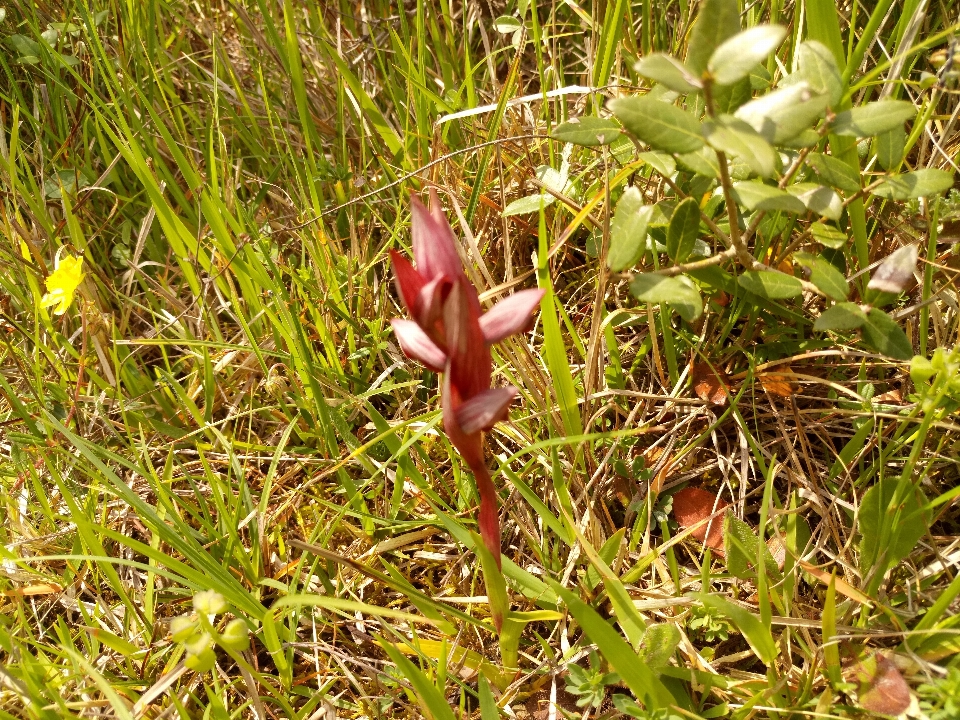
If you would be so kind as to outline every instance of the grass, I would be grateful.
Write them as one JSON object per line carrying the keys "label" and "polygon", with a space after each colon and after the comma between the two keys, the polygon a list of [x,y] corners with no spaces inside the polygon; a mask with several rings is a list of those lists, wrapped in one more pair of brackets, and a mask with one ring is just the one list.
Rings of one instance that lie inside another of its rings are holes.
{"label": "grass", "polygon": [[[577,148],[570,158],[573,200],[554,202],[541,214],[502,215],[508,203],[535,192],[538,165],[560,169],[564,148],[547,137],[553,126],[637,85],[635,56],[684,48],[696,2],[462,4],[366,2],[30,3],[12,0],[0,25],[0,227],[0,494],[3,498],[0,640],[0,713],[4,717],[481,717],[541,716],[549,698],[574,717],[613,717],[615,695],[659,693],[636,674],[634,648],[658,671],[656,687],[691,693],[684,717],[859,717],[857,668],[877,650],[892,658],[931,718],[956,697],[958,428],[951,403],[917,404],[907,366],[811,334],[738,298],[715,297],[702,324],[690,325],[630,298],[625,280],[602,269],[610,193],[640,169],[629,157]],[[521,400],[487,440],[501,496],[506,576],[515,613],[511,644],[493,634],[470,530],[477,501],[471,477],[441,431],[437,377],[401,355],[388,321],[399,314],[385,253],[410,247],[408,194],[438,186],[485,302],[536,284],[550,289],[534,332],[495,348],[497,382],[521,387]],[[953,3],[888,3],[890,15],[842,6],[837,38],[856,91],[873,98],[896,67],[891,93],[922,106],[927,119],[910,155],[911,167],[944,166],[958,157],[954,89],[922,94],[913,81],[956,29]],[[902,305],[930,302],[903,320],[918,353],[957,345],[956,253],[929,234],[921,284]],[[933,228],[955,239],[957,207],[869,202],[853,232],[861,268]],[[670,511],[670,493],[691,483],[723,498],[741,521],[741,566],[704,548]],[[250,647],[218,645],[213,671],[196,672],[169,625],[209,589],[224,597],[225,611],[197,620],[214,636],[239,617],[250,634]],[[38,306],[57,253],[83,254],[86,276],[72,308],[60,317]],[[711,362],[730,378],[731,401],[717,407],[692,390],[690,360]],[[865,526],[866,511],[918,479],[928,506],[903,501],[896,525]],[[748,24],[775,18],[803,36],[795,4],[764,0],[745,10]],[[922,522],[908,557],[888,568],[882,547]],[[678,650],[657,662],[651,627],[676,627]],[[767,570],[757,539],[778,538],[788,560]],[[524,17],[524,33],[499,33],[492,20],[502,12]],[[565,87],[565,93],[519,103],[514,99]],[[599,707],[576,708],[576,697],[598,698]],[[55,52],[40,38],[53,29]],[[655,200],[669,189],[648,184]]]}

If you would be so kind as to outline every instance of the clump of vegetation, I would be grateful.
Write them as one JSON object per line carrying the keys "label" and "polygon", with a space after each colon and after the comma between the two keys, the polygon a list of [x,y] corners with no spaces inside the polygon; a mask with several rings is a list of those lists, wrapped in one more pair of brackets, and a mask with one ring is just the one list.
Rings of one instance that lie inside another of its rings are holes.
{"label": "clump of vegetation", "polygon": [[338,2],[54,3],[13,0],[0,7],[0,539],[0,715],[19,718],[126,717],[374,718],[623,717],[638,718],[957,715],[957,508],[960,369],[957,15],[950,3],[698,0],[694,2]]}

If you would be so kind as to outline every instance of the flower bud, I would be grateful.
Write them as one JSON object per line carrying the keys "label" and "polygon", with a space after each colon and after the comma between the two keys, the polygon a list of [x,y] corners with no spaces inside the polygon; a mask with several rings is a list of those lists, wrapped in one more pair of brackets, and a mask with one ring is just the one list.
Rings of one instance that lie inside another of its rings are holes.
{"label": "flower bud", "polygon": [[226,611],[227,604],[223,596],[214,590],[200,591],[194,596],[193,603],[196,611],[204,615],[216,615]]}
{"label": "flower bud", "polygon": [[189,654],[184,663],[187,668],[199,673],[203,673],[209,671],[213,666],[215,662],[215,655],[212,649],[208,647],[196,654]]}
{"label": "flower bud", "polygon": [[174,617],[170,624],[170,630],[173,642],[185,642],[193,636],[198,631],[198,624],[196,620],[187,615]]}
{"label": "flower bud", "polygon": [[249,646],[248,628],[245,621],[239,618],[230,621],[223,631],[219,639],[219,644],[227,649],[237,651],[245,651]]}

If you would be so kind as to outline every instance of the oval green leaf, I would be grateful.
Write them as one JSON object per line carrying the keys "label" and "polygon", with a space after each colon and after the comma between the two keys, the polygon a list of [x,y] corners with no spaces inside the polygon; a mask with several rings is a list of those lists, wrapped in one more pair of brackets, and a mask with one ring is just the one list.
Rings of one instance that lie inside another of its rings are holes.
{"label": "oval green leaf", "polygon": [[826,331],[845,331],[858,329],[867,321],[867,315],[857,304],[850,302],[841,302],[834,305],[821,314],[814,323],[814,330],[821,332]]}
{"label": "oval green leaf", "polygon": [[757,181],[745,181],[734,184],[734,189],[741,203],[750,210],[779,210],[792,213],[801,214],[807,210],[803,202],[786,191],[770,185],[766,185]]}
{"label": "oval green leaf", "polygon": [[866,320],[862,327],[862,333],[864,342],[878,352],[900,360],[910,360],[913,356],[913,348],[902,328],[885,312],[873,307],[867,314]]}
{"label": "oval green leaf", "polygon": [[843,92],[842,77],[833,55],[827,47],[818,41],[809,40],[800,44],[797,54],[797,79],[806,82],[815,93],[826,95],[830,106],[834,107],[840,102]]}
{"label": "oval green leaf", "polygon": [[839,249],[845,246],[848,240],[847,235],[840,230],[832,226],[817,221],[810,226],[810,232],[814,239],[827,247],[834,249]]}
{"label": "oval green leaf", "polygon": [[801,200],[807,209],[823,217],[836,221],[840,219],[843,209],[843,202],[840,196],[831,188],[813,183],[797,183],[786,188],[788,192]]}
{"label": "oval green leaf", "polygon": [[889,177],[882,181],[877,187],[872,190],[873,194],[886,199],[895,200],[908,200],[935,194],[949,190],[953,184],[953,174],[947,171],[931,168],[927,168]]}
{"label": "oval green leaf", "polygon": [[697,201],[692,198],[687,198],[678,205],[674,212],[668,227],[666,246],[668,256],[677,263],[683,263],[693,251],[699,231],[700,221],[700,210]]}
{"label": "oval green leaf", "polygon": [[856,192],[861,189],[859,175],[849,164],[832,156],[813,152],[807,156],[807,162],[814,170],[823,182],[841,190],[845,192]]}
{"label": "oval green leaf", "polygon": [[793,255],[794,260],[811,270],[810,282],[830,298],[837,301],[845,300],[849,296],[850,288],[845,277],[836,267],[823,257],[809,253],[799,252]]}
{"label": "oval green leaf", "polygon": [[741,160],[756,174],[765,177],[773,177],[776,167],[777,155],[773,147],[752,127],[744,121],[729,115],[721,115],[703,123],[702,129],[705,138],[711,147]]}
{"label": "oval green leaf", "polygon": [[828,96],[814,93],[807,83],[799,83],[778,89],[749,102],[737,109],[735,116],[741,119],[771,142],[784,143],[800,135],[825,115],[828,102]]}
{"label": "oval green leaf", "polygon": [[730,85],[748,76],[755,65],[765,59],[780,45],[787,33],[786,28],[776,25],[758,25],[737,34],[725,41],[713,52],[708,63],[708,70],[713,75],[715,82],[721,85]]}
{"label": "oval green leaf", "polygon": [[837,114],[832,124],[831,131],[837,135],[855,137],[871,137],[903,125],[906,121],[915,117],[917,112],[915,106],[910,102],[899,100],[886,100],[865,104]]}
{"label": "oval green leaf", "polygon": [[607,106],[632,134],[655,149],[668,152],[683,153],[694,152],[703,146],[699,123],[693,115],[674,106],[651,98],[637,96],[612,100]]}
{"label": "oval green leaf", "polygon": [[802,285],[799,279],[778,271],[771,270],[769,271],[749,271],[739,276],[737,280],[739,285],[748,291],[768,299],[784,299],[796,297],[802,294]]}
{"label": "oval green leaf", "polygon": [[618,138],[622,131],[619,125],[613,120],[588,116],[571,119],[555,128],[551,133],[551,137],[557,140],[578,145],[591,147],[609,144]]}
{"label": "oval green leaf", "polygon": [[659,83],[679,93],[686,93],[695,92],[700,89],[702,83],[681,62],[671,56],[661,53],[655,53],[640,59],[634,66],[635,71],[642,76]]}
{"label": "oval green leaf", "polygon": [[637,187],[631,186],[623,194],[617,204],[610,226],[610,244],[607,261],[611,271],[618,272],[634,265],[641,257],[646,246],[647,228],[653,207],[644,205],[642,195]]}
{"label": "oval green leaf", "polygon": [[696,285],[686,277],[669,277],[653,274],[637,274],[630,286],[631,293],[640,300],[655,304],[668,303],[685,320],[689,322],[700,316],[703,310],[702,299]]}

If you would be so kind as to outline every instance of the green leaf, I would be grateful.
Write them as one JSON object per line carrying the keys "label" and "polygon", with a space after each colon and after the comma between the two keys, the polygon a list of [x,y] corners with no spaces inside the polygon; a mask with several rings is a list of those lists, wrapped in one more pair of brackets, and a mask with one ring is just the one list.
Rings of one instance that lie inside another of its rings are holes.
{"label": "green leaf", "polygon": [[832,124],[831,132],[837,135],[855,137],[870,137],[893,129],[916,116],[916,108],[912,103],[900,100],[885,100],[865,104],[837,114]]}
{"label": "green leaf", "polygon": [[861,189],[859,174],[847,163],[833,156],[812,152],[807,156],[807,162],[815,171],[822,181],[845,192],[854,193]]}
{"label": "green leaf", "polygon": [[501,15],[495,19],[493,24],[495,29],[502,34],[510,34],[522,28],[522,22],[516,17],[505,15]]}
{"label": "green leaf", "polygon": [[784,299],[796,297],[802,294],[802,284],[797,278],[778,271],[772,270],[768,271],[748,271],[738,277],[738,284],[748,291],[768,299]]}
{"label": "green leaf", "polygon": [[[727,568],[732,575],[743,580],[751,580],[757,578],[757,565],[761,550],[760,540],[749,525],[731,514],[727,514],[724,518],[724,530],[723,534]],[[767,577],[777,582],[782,581],[782,575],[773,556],[767,547],[763,544],[762,548],[764,565]]]}
{"label": "green leaf", "polygon": [[701,594],[700,600],[704,606],[713,608],[728,618],[742,634],[758,657],[769,667],[774,665],[777,655],[777,649],[769,627],[765,627],[758,617],[745,609],[727,600],[719,595]]}
{"label": "green leaf", "polygon": [[678,93],[685,93],[696,92],[701,86],[699,79],[679,61],[671,56],[661,53],[654,53],[640,59],[634,66],[634,70],[642,76],[659,83]]}
{"label": "green leaf", "polygon": [[873,194],[886,199],[895,200],[907,200],[931,195],[949,190],[953,184],[953,173],[939,169],[927,168],[892,176],[885,179],[872,191]]}
{"label": "green leaf", "polygon": [[607,258],[608,266],[616,273],[634,265],[641,257],[646,247],[647,227],[654,208],[643,204],[643,196],[637,187],[631,186],[623,194],[617,204],[610,226],[610,245]]}
{"label": "green leaf", "polygon": [[811,270],[810,282],[830,298],[836,301],[842,301],[848,297],[850,290],[849,284],[843,274],[831,263],[821,256],[803,252],[793,254],[793,259]]}
{"label": "green leaf", "polygon": [[665,153],[654,151],[648,151],[639,153],[638,157],[658,171],[662,175],[668,177],[672,176],[676,171],[676,163],[672,155]]}
{"label": "green leaf", "polygon": [[705,0],[701,6],[688,43],[688,52],[685,64],[693,72],[699,75],[707,68],[708,62],[717,47],[741,30],[739,0]]}
{"label": "green leaf", "polygon": [[715,118],[704,122],[702,126],[703,135],[712,148],[738,158],[748,165],[753,172],[763,177],[770,177],[774,175],[778,157],[773,147],[746,122],[730,115],[720,115]]}
{"label": "green leaf", "polygon": [[775,51],[787,34],[786,28],[776,25],[758,25],[739,33],[723,42],[713,53],[708,62],[708,70],[713,75],[715,82],[721,85],[730,85],[748,76],[753,67]]}
{"label": "green leaf", "polygon": [[843,202],[841,197],[831,188],[813,183],[797,183],[786,188],[788,192],[802,201],[807,209],[823,217],[836,221],[840,219],[843,209]]}
{"label": "green leaf", "polygon": [[455,717],[443,694],[432,681],[407,658],[403,654],[400,650],[387,640],[380,639],[379,644],[397,667],[400,672],[410,683],[416,698],[426,716],[430,720],[455,720]]}
{"label": "green leaf", "polygon": [[857,525],[861,536],[860,547],[861,571],[866,574],[873,570],[876,562],[884,555],[888,567],[907,557],[927,530],[927,513],[921,512],[927,501],[920,487],[912,488],[905,496],[897,528],[887,528],[887,541],[882,548],[879,541],[883,535],[883,526],[890,523],[895,508],[890,507],[899,480],[892,477],[884,477],[863,494],[857,518]]}
{"label": "green leaf", "polygon": [[807,83],[799,83],[775,90],[745,104],[736,110],[735,116],[744,121],[769,141],[779,144],[786,142],[804,133],[825,114],[828,99],[826,95],[813,93]]}
{"label": "green leaf", "polygon": [[854,330],[863,326],[867,319],[867,315],[857,304],[850,302],[841,302],[834,305],[821,314],[814,323],[814,330],[819,332],[828,331],[839,331]]}
{"label": "green leaf", "polygon": [[866,320],[862,327],[863,340],[876,351],[899,360],[910,360],[913,355],[913,347],[901,327],[888,315],[883,311],[873,307],[867,314]]}
{"label": "green leaf", "polygon": [[617,631],[592,608],[555,581],[550,579],[549,583],[581,627],[589,639],[598,646],[599,651],[637,698],[642,700],[649,710],[653,710],[673,704],[676,700],[657,675],[630,647]]}
{"label": "green leaf", "polygon": [[647,97],[634,96],[610,101],[608,107],[632,134],[655,149],[667,152],[686,153],[693,152],[704,146],[698,122],[694,116],[672,105]]}
{"label": "green leaf", "polygon": [[879,165],[885,170],[894,171],[900,164],[904,157],[906,142],[906,133],[904,127],[900,126],[876,136],[875,141],[875,149]]}
{"label": "green leaf", "polygon": [[826,95],[830,106],[835,108],[842,98],[843,92],[842,76],[832,52],[823,44],[815,40],[809,40],[800,44],[797,51],[797,71],[794,75],[797,79],[806,82],[815,93]]}
{"label": "green leaf", "polygon": [[703,147],[699,150],[691,153],[679,154],[676,157],[677,162],[686,169],[696,174],[711,178],[719,178],[719,162],[716,154],[710,147]]}
{"label": "green leaf", "polygon": [[677,206],[668,227],[666,245],[668,256],[677,263],[683,263],[694,249],[700,226],[700,210],[697,201],[692,198],[687,198]]}
{"label": "green leaf", "polygon": [[688,278],[682,276],[674,277],[669,277],[653,274],[637,274],[632,282],[630,287],[631,291],[639,300],[655,304],[668,303],[685,320],[690,322],[700,316],[703,310],[702,299],[696,285]]}
{"label": "green leaf", "polygon": [[815,240],[827,247],[834,249],[839,249],[845,246],[848,240],[847,235],[840,230],[832,226],[817,221],[810,226],[810,231]]}
{"label": "green leaf", "polygon": [[620,126],[612,120],[588,116],[571,119],[555,128],[551,133],[551,137],[560,141],[590,147],[606,145],[617,139],[622,133]]}
{"label": "green leaf", "polygon": [[648,666],[655,670],[665,667],[674,654],[681,639],[680,630],[672,623],[658,623],[647,626],[641,642],[639,653]]}
{"label": "green leaf", "polygon": [[799,214],[805,213],[806,208],[803,202],[786,191],[770,185],[766,185],[757,181],[745,181],[734,184],[734,189],[740,203],[752,211],[757,210],[779,210]]}

